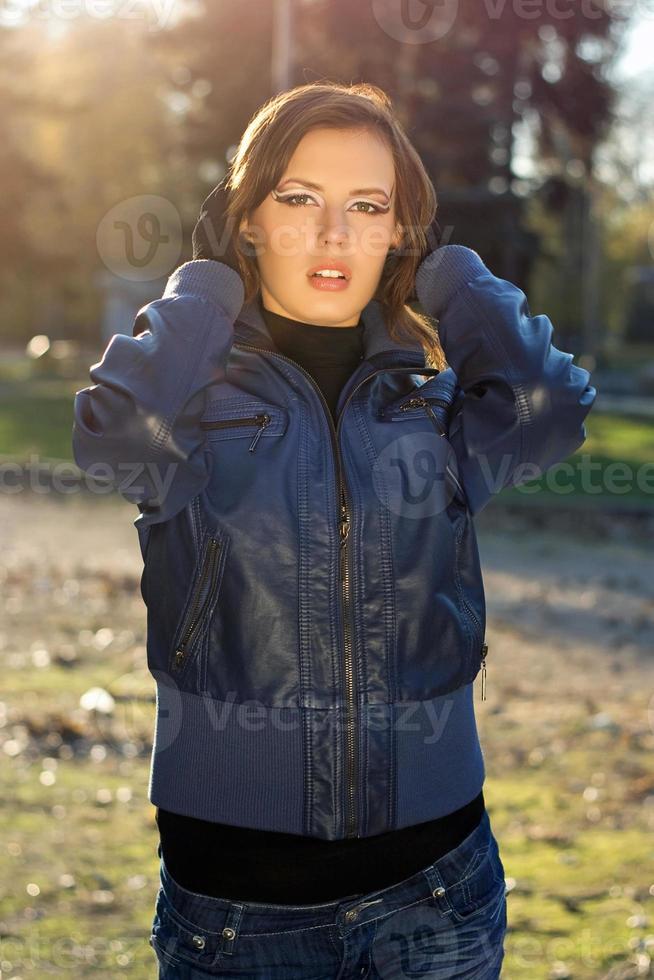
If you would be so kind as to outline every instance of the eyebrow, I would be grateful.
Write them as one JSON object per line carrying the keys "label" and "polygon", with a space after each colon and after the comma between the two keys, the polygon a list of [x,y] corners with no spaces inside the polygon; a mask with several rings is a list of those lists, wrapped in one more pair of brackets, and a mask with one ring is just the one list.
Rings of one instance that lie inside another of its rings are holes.
{"label": "eyebrow", "polygon": [[[296,182],[315,190],[320,191],[325,190],[322,186],[313,182],[299,178],[288,177],[278,186],[281,187],[290,182]],[[390,199],[386,191],[380,188],[369,187],[367,188],[361,188],[350,191],[350,194],[369,194],[378,193]]]}

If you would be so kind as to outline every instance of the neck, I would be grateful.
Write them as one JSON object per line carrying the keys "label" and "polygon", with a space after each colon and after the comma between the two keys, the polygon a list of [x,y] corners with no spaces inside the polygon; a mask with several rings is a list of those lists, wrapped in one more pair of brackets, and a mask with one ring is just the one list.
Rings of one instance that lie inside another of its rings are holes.
{"label": "neck", "polygon": [[[259,297],[259,302],[262,312],[296,323],[301,323],[308,326],[322,327],[331,329],[352,328],[359,326],[362,322],[360,312],[357,318],[347,323],[335,323],[331,324],[305,320],[295,317],[278,307],[271,309],[267,303],[271,301],[264,301],[262,297]],[[272,301],[271,306],[276,307],[277,305]]]}

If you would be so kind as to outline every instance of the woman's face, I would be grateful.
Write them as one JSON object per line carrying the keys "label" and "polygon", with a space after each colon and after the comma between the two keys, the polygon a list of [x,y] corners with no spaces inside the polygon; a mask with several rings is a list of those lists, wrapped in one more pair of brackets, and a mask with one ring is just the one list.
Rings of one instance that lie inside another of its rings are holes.
{"label": "woman's face", "polygon": [[[348,130],[313,129],[301,139],[278,183],[250,216],[241,222],[241,229],[255,245],[263,304],[266,309],[303,322],[338,327],[355,326],[362,310],[375,294],[389,248],[399,245],[402,235],[395,218],[395,178],[392,154],[375,134]],[[334,279],[310,279],[309,272],[315,268],[334,269],[333,260],[344,262],[348,266],[347,281],[339,280],[340,288],[333,288]]]}

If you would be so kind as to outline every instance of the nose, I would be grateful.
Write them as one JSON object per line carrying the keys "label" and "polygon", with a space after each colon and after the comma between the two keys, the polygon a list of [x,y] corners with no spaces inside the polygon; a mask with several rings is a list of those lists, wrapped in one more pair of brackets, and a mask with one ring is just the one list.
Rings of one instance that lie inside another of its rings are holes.
{"label": "nose", "polygon": [[322,244],[336,244],[341,245],[349,241],[351,233],[350,227],[343,215],[342,209],[337,207],[326,210],[324,221],[318,222],[316,229],[319,240]]}

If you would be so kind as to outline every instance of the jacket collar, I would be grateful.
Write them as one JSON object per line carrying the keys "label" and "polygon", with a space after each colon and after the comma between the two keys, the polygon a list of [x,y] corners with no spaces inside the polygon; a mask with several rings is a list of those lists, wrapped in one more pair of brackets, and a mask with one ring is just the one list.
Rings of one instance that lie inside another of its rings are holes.
{"label": "jacket collar", "polygon": [[[375,364],[384,362],[388,356],[394,361],[406,360],[408,365],[425,366],[424,349],[419,342],[397,342],[390,337],[381,301],[372,299],[362,310],[364,359]],[[258,296],[248,304],[243,304],[234,325],[234,336],[236,340],[275,352],[277,351],[258,303]]]}

